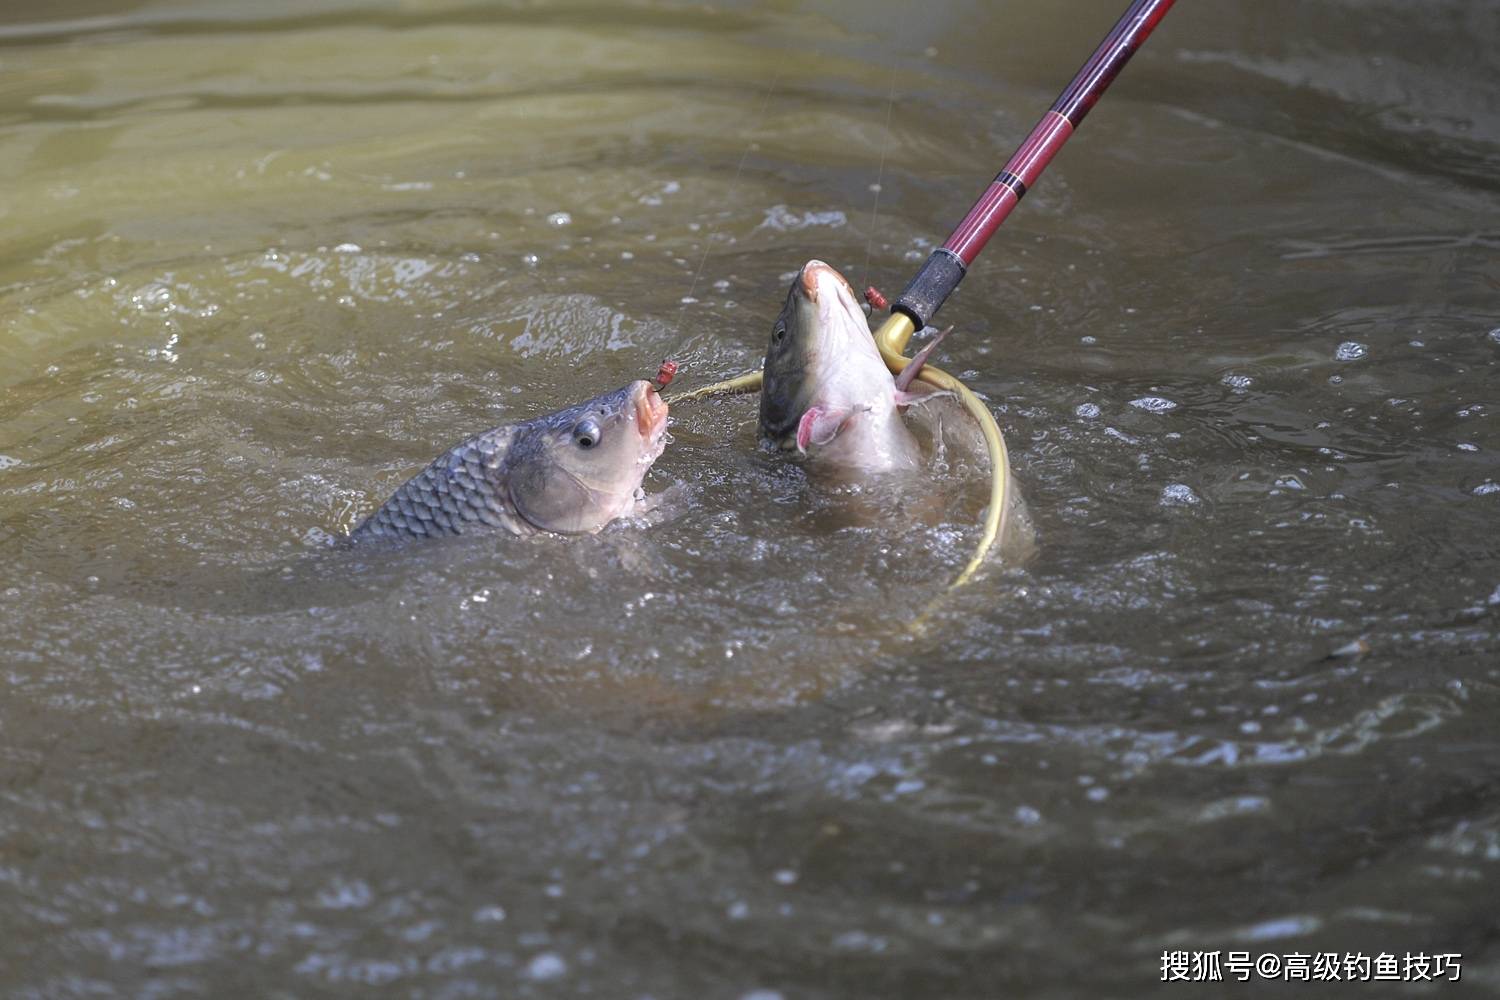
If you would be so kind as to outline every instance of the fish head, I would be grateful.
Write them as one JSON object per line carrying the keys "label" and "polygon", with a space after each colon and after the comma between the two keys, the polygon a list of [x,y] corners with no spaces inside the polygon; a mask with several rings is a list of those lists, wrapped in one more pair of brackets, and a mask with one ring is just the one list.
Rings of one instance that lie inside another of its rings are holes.
{"label": "fish head", "polygon": [[595,531],[626,512],[634,503],[645,474],[665,448],[668,406],[651,383],[640,379],[620,389],[518,427],[506,457],[508,492],[516,511],[532,525],[555,533],[583,533]]}
{"label": "fish head", "polygon": [[839,415],[853,413],[893,396],[893,380],[875,345],[868,322],[851,285],[837,270],[820,260],[810,260],[792,281],[785,303],[773,327],[764,364],[760,409],[761,436],[782,448],[806,449],[809,443],[826,444],[838,433]]}

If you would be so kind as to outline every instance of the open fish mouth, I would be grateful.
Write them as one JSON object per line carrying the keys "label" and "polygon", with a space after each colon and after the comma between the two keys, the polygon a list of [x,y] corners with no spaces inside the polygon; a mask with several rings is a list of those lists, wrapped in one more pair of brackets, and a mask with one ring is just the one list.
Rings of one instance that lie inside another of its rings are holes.
{"label": "open fish mouth", "polygon": [[659,438],[665,430],[668,414],[668,406],[657,391],[650,383],[642,381],[637,383],[638,388],[635,397],[635,415],[638,429],[642,437],[650,442]]}
{"label": "open fish mouth", "polygon": [[819,303],[819,279],[829,279],[835,282],[836,286],[847,292],[849,300],[857,304],[857,298],[852,287],[844,276],[834,268],[823,261],[814,259],[805,264],[799,277],[803,294],[814,303]]}

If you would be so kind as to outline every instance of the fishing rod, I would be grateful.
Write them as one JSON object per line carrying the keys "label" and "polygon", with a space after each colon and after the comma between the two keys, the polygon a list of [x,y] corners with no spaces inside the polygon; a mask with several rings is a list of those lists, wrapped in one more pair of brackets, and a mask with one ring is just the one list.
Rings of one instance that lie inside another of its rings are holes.
{"label": "fishing rod", "polygon": [[[877,347],[891,372],[901,373],[911,361],[903,353],[915,331],[926,326],[961,281],[983,248],[1131,58],[1169,11],[1175,0],[1134,0],[942,245],[935,250],[890,307],[890,315],[874,333]],[[924,365],[916,378],[953,393],[976,420],[985,439],[992,470],[990,500],[980,541],[972,558],[949,589],[961,586],[973,576],[1004,528],[1011,499],[1008,457],[1002,434],[987,407],[959,379],[931,365]],[[758,371],[675,397],[672,403],[716,395],[755,392],[762,387],[762,373]]]}
{"label": "fishing rod", "polygon": [[915,330],[925,327],[963,278],[977,256],[1130,59],[1171,8],[1175,0],[1134,0],[1098,47],[941,246],[935,249],[890,308],[910,322],[911,328],[900,333],[901,322],[888,320],[875,336],[900,352]]}

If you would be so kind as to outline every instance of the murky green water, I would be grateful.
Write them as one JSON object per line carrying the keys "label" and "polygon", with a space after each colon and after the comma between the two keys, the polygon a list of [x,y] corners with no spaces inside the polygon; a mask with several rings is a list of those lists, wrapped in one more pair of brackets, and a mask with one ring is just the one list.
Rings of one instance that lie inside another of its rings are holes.
{"label": "murky green water", "polygon": [[753,367],[791,271],[814,255],[894,292],[960,215],[1124,4],[759,4],[197,3],[21,0],[0,18],[0,985],[13,996],[322,996],[382,988],[408,996],[940,997],[1188,994],[1161,983],[1161,951],[1460,953],[1470,989],[1500,989],[1500,685],[1500,119],[1492,3],[1216,0],[1179,6],[981,260],[942,318],[959,325],[942,358],[995,406],[1039,527],[1040,554],[1025,568],[995,566],[915,640],[899,628],[965,561],[984,485],[954,474],[923,495],[852,495],[755,448],[753,399],[678,408],[672,446],[646,481],[657,507],[596,537],[528,543],[491,539],[356,558],[320,545],[457,437],[646,376],[670,354],[693,385]]}

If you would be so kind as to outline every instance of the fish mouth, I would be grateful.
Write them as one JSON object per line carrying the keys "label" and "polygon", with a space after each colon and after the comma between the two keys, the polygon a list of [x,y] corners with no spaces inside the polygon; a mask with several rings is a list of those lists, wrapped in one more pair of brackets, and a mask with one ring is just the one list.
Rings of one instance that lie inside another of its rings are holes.
{"label": "fish mouth", "polygon": [[635,416],[638,429],[642,437],[648,440],[653,440],[659,437],[665,428],[668,414],[668,405],[650,383],[643,380],[636,383],[637,389],[635,396]]}
{"label": "fish mouth", "polygon": [[844,276],[830,265],[820,260],[812,259],[805,264],[800,274],[799,283],[802,291],[811,302],[815,303],[819,301],[820,284],[825,280],[831,279],[847,292],[851,300],[858,302],[852,287]]}

